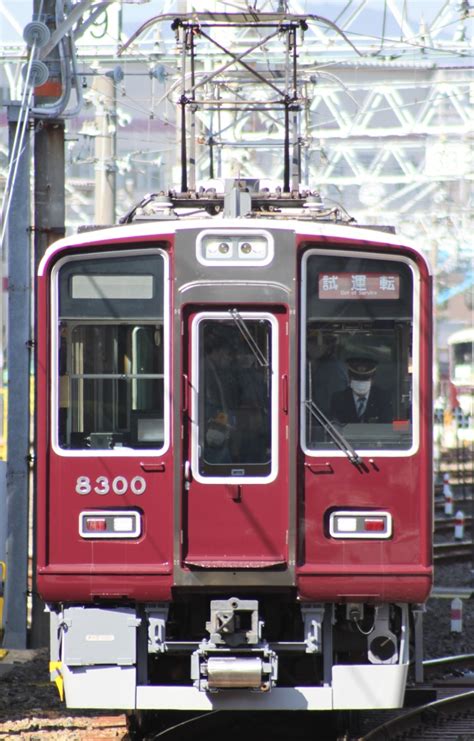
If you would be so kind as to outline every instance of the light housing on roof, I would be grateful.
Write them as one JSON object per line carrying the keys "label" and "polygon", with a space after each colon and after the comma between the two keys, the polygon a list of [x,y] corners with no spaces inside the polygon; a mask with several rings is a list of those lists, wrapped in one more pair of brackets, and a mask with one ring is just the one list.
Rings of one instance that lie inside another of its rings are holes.
{"label": "light housing on roof", "polygon": [[233,266],[252,265],[267,265],[273,259],[274,251],[274,243],[272,235],[265,230],[238,230],[225,231],[214,229],[203,230],[198,236],[196,244],[196,252],[197,260],[202,264],[214,266],[221,265]]}

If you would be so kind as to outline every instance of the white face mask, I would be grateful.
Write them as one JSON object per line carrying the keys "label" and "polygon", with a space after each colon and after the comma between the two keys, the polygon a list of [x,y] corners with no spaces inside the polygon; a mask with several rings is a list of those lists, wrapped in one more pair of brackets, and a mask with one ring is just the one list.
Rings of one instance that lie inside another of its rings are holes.
{"label": "white face mask", "polygon": [[369,393],[371,386],[371,380],[361,381],[352,379],[350,382],[350,386],[355,393],[361,396],[365,396]]}

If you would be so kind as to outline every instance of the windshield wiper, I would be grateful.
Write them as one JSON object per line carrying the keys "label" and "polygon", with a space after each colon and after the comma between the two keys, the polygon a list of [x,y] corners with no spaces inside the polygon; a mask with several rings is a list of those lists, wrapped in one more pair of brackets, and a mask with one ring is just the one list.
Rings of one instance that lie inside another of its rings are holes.
{"label": "windshield wiper", "polygon": [[258,345],[255,340],[237,309],[233,308],[228,310],[242,336],[258,363],[262,367],[269,367],[269,363],[268,360]]}
{"label": "windshield wiper", "polygon": [[368,470],[364,462],[352,446],[315,403],[311,400],[305,400],[304,403],[306,407],[312,415],[328,434],[339,449],[343,451],[351,462],[357,467],[364,470]]}

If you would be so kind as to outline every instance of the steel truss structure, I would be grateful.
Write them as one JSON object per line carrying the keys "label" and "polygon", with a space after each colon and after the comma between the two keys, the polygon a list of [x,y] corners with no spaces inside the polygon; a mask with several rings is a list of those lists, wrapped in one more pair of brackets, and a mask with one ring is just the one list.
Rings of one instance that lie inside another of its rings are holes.
{"label": "steel truss structure", "polygon": [[[123,22],[134,3],[123,3],[121,24],[118,3],[62,0],[56,32],[38,57],[44,60],[55,40],[67,37],[73,41],[79,67],[69,74],[85,88],[85,104],[68,126],[76,141],[69,144],[69,219],[72,225],[92,216],[94,167],[117,168],[119,213],[146,190],[175,186],[193,189],[210,178],[236,176],[275,180],[286,190],[298,187],[298,182],[342,204],[359,221],[380,221],[381,215],[401,231],[414,232],[424,238],[427,251],[437,250],[448,268],[470,254],[472,227],[472,77],[470,23],[474,13],[468,2],[437,2],[428,15],[425,3],[361,0],[318,5],[318,15],[307,12],[312,3],[258,1],[251,10],[244,4],[210,3],[207,14],[188,12],[187,2],[163,3],[163,14],[150,19],[146,2],[140,9],[141,25]],[[99,115],[105,115],[120,141],[114,161],[98,162],[93,148]],[[20,79],[18,72],[24,47],[6,44],[0,64],[13,97],[19,97]],[[91,76],[109,75],[117,93],[115,100],[96,93],[90,85]],[[178,158],[190,164],[186,176],[172,169]],[[188,132],[177,146],[175,126]],[[148,127],[148,141],[137,143],[139,132]],[[0,0],[0,14],[7,16],[6,0]],[[130,179],[137,192],[130,197]],[[0,163],[6,169],[6,149]]]}

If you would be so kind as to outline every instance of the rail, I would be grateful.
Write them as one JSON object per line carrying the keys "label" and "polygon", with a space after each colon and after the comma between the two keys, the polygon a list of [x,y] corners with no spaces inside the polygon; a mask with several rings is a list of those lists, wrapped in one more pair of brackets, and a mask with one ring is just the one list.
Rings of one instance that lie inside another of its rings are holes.
{"label": "rail", "polygon": [[470,691],[447,698],[429,703],[391,719],[373,729],[359,739],[359,741],[381,741],[411,738],[423,738],[438,739],[444,741],[448,738],[472,738],[472,733],[474,718],[474,691]]}
{"label": "rail", "polygon": [[472,556],[473,545],[473,541],[464,541],[460,542],[440,543],[434,545],[434,560],[440,562],[445,562],[455,560],[461,560],[468,559]]}

